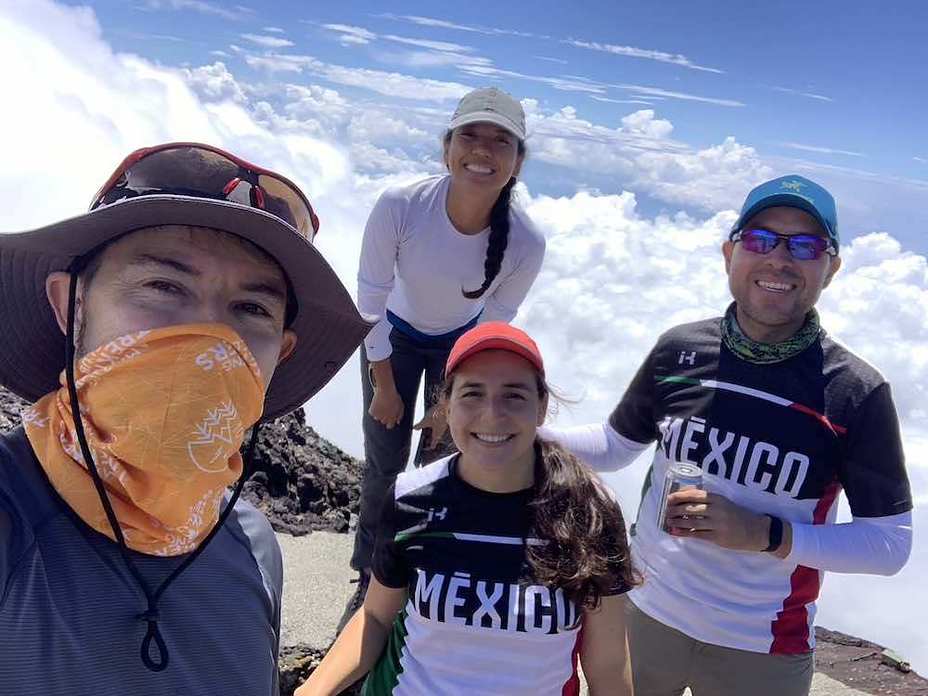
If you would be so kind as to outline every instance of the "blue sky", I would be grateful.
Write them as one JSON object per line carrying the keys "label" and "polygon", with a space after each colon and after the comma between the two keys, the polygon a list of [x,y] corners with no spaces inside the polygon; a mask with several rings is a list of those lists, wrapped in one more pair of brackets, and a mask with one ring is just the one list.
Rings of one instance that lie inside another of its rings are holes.
{"label": "blue sky", "polygon": [[[381,3],[275,3],[269,7],[189,0],[138,0],[91,3],[112,46],[169,65],[199,65],[220,59],[233,72],[273,90],[278,81],[327,85],[362,103],[373,100],[400,108],[421,105],[449,108],[453,99],[397,99],[346,83],[348,76],[296,75],[249,67],[248,55],[301,55],[350,71],[369,69],[470,86],[495,83],[549,111],[572,106],[579,118],[614,129],[626,115],[645,108],[673,124],[673,138],[695,149],[713,147],[732,135],[778,173],[799,169],[833,188],[842,208],[842,227],[847,237],[874,230],[887,230],[916,250],[927,250],[928,144],[923,128],[928,102],[924,66],[928,64],[928,4],[912,1],[891,4],[820,2],[602,2],[464,3],[404,2],[390,15]],[[634,180],[615,171],[582,172],[546,163],[526,170],[525,181],[541,192],[566,193],[578,185],[619,192]],[[668,200],[650,191],[638,191],[644,211],[694,209],[693,201]],[[732,202],[745,192],[732,190]]]}
{"label": "blue sky", "polygon": [[[109,0],[88,5],[52,0],[0,0],[0,56],[7,98],[0,112],[0,131],[6,135],[0,179],[5,205],[1,231],[26,230],[79,213],[122,157],[135,148],[176,140],[208,141],[291,177],[306,191],[323,222],[317,245],[353,294],[362,234],[368,213],[383,189],[441,172],[439,139],[460,96],[472,87],[496,83],[521,99],[527,115],[529,155],[515,197],[547,237],[543,270],[515,319],[541,346],[551,381],[577,402],[556,415],[559,426],[603,421],[660,333],[672,325],[720,314],[730,301],[719,248],[748,189],[763,180],[789,171],[804,174],[831,188],[839,201],[843,266],[818,303],[825,329],[881,370],[893,387],[915,501],[916,547],[908,567],[892,578],[828,574],[820,607],[819,623],[895,647],[928,674],[928,604],[906,601],[923,593],[928,561],[920,531],[928,527],[928,140],[925,135],[928,8],[920,3],[655,2],[567,3],[404,3],[388,17],[376,3],[219,3],[214,0]],[[361,457],[359,366],[355,356],[307,406],[310,424],[344,450]],[[627,516],[633,518],[647,464],[646,456],[610,478]]]}

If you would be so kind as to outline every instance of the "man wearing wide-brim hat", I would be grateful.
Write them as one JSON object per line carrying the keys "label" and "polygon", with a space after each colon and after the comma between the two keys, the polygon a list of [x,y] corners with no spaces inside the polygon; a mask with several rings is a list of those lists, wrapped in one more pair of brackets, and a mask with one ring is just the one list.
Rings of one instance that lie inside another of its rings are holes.
{"label": "man wearing wide-brim hat", "polygon": [[[14,694],[277,694],[277,665],[282,579],[281,553],[266,518],[239,498],[260,422],[298,408],[329,380],[356,348],[368,329],[338,278],[312,244],[319,222],[304,194],[290,180],[213,147],[192,143],[174,143],[132,152],[97,193],[87,214],[29,232],[0,234],[0,384],[33,403],[23,414],[23,427],[0,437],[0,692]],[[244,459],[238,452],[248,429],[252,435]]]}

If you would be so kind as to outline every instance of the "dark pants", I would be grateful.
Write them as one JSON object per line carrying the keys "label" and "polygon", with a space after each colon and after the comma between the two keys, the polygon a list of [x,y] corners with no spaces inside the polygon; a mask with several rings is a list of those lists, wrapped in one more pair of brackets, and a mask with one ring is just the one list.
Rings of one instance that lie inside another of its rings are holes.
{"label": "dark pants", "polygon": [[[404,406],[403,417],[399,424],[389,429],[371,417],[368,411],[373,397],[373,390],[369,377],[369,363],[362,348],[361,355],[361,373],[363,396],[363,425],[365,460],[361,489],[360,511],[351,564],[357,570],[370,567],[378,521],[385,494],[399,473],[405,469],[410,453],[416,398],[423,372],[425,376],[425,402],[426,410],[437,401],[436,391],[441,382],[444,367],[454,341],[432,345],[421,343],[393,328],[390,337],[393,351],[390,357],[395,384]],[[429,439],[430,432],[425,431],[420,439],[414,463],[419,466],[444,456],[454,449],[447,435],[435,449],[424,450],[423,443]]]}

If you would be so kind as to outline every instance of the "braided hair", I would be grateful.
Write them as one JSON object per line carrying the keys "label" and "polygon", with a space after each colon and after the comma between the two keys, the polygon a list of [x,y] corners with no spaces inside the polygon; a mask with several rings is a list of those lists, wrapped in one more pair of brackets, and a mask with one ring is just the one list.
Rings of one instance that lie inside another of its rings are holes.
{"label": "braided hair", "polygon": [[490,212],[490,232],[486,257],[484,266],[485,270],[485,278],[480,288],[473,291],[467,291],[462,288],[462,294],[469,299],[478,299],[484,294],[500,271],[503,258],[508,242],[510,227],[509,213],[511,198],[511,192],[516,182],[516,177],[511,177],[500,193]]}
{"label": "braided hair", "polygon": [[[511,177],[507,184],[503,187],[490,211],[490,232],[486,257],[484,266],[485,272],[485,278],[480,288],[472,291],[468,291],[462,288],[462,295],[469,299],[477,299],[482,297],[500,271],[504,255],[509,242],[510,220],[509,216],[512,190],[517,181],[515,177]],[[519,157],[524,157],[526,150],[524,142],[520,138],[517,145]],[[447,130],[443,138],[443,143],[446,149],[450,143],[453,131]]]}

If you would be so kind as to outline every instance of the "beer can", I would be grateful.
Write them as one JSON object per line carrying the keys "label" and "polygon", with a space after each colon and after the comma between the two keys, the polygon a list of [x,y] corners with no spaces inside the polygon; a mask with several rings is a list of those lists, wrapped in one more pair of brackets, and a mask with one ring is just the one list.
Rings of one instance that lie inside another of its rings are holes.
{"label": "beer can", "polygon": [[667,500],[669,495],[680,490],[693,488],[703,490],[702,471],[699,467],[691,464],[674,462],[669,466],[664,479],[659,508],[658,525],[664,532],[670,532],[666,517],[668,504]]}

